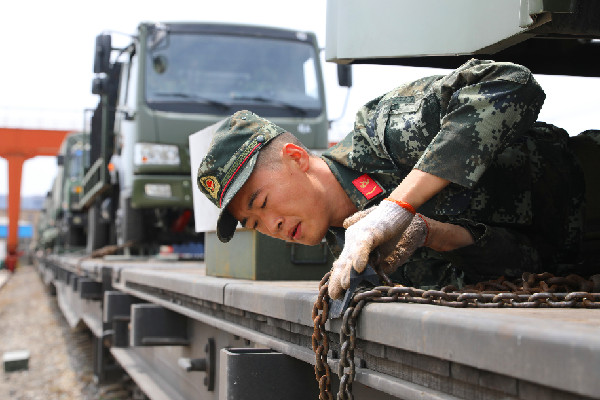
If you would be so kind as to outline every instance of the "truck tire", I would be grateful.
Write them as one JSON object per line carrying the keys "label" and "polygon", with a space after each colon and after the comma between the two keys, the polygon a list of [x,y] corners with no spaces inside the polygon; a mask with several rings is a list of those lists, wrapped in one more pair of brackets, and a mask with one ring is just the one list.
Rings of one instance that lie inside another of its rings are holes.
{"label": "truck tire", "polygon": [[87,241],[86,252],[90,253],[107,245],[108,239],[108,232],[107,225],[101,221],[100,210],[100,205],[97,200],[88,210]]}
{"label": "truck tire", "polygon": [[143,246],[145,242],[145,223],[142,210],[133,208],[131,205],[131,198],[121,198],[116,217],[116,221],[117,245],[123,245],[129,242],[132,243],[132,248],[139,248]]}
{"label": "truck tire", "polygon": [[76,226],[71,224],[67,227],[66,238],[65,236],[66,244],[66,248],[71,249],[78,248],[86,246],[86,237],[83,226]]}

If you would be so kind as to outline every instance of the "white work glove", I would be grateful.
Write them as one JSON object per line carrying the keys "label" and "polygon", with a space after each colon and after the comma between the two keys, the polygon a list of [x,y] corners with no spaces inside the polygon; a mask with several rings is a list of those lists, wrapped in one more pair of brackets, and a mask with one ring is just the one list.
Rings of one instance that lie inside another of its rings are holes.
{"label": "white work glove", "polygon": [[378,205],[368,210],[361,211],[349,217],[343,224],[348,227],[345,233],[345,242],[344,247],[339,257],[333,264],[328,286],[329,295],[333,300],[341,297],[343,291],[349,287],[351,268],[359,274],[363,271],[369,259],[370,253],[381,244],[395,237],[399,238],[409,225],[414,217],[414,211],[411,206],[406,203],[402,206],[393,201],[385,200]]}

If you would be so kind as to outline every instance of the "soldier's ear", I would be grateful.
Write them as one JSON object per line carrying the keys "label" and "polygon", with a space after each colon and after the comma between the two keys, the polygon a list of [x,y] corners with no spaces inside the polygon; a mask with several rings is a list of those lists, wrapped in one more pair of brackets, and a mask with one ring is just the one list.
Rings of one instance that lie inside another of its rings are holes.
{"label": "soldier's ear", "polygon": [[283,161],[286,162],[290,162],[294,164],[298,167],[303,171],[307,171],[309,167],[309,155],[307,151],[302,147],[292,143],[287,143],[283,145],[282,153]]}

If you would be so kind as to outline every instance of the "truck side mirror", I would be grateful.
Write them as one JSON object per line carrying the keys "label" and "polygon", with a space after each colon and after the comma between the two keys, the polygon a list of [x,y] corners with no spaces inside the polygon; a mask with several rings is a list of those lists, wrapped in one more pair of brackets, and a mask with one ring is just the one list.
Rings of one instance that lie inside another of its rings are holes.
{"label": "truck side mirror", "polygon": [[351,65],[349,64],[338,64],[337,67],[338,82],[339,86],[348,87],[348,88],[352,87],[352,72]]}
{"label": "truck side mirror", "polygon": [[96,41],[94,63],[94,73],[108,73],[110,68],[110,55],[112,48],[111,40],[111,36],[106,34],[101,34],[96,37]]}
{"label": "truck side mirror", "polygon": [[64,155],[60,154],[56,156],[57,165],[59,166],[63,166],[64,164]]}

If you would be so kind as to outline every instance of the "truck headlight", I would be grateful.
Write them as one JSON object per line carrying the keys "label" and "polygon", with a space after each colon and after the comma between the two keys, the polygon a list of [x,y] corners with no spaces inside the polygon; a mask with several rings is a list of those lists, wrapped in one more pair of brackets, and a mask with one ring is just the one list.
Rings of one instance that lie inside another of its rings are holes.
{"label": "truck headlight", "polygon": [[174,145],[155,144],[147,143],[136,143],[134,150],[134,161],[135,165],[179,165],[180,161],[178,151],[178,147]]}

